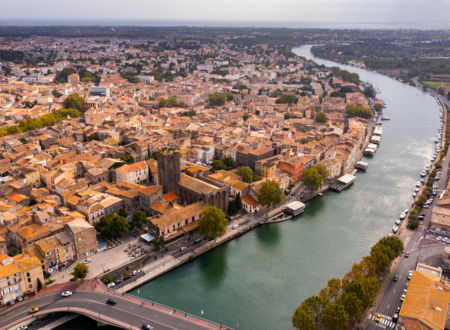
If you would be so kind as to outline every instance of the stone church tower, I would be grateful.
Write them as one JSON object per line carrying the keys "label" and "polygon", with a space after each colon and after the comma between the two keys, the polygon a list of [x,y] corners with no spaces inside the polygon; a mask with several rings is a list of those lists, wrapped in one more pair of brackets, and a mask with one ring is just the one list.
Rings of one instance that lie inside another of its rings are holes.
{"label": "stone church tower", "polygon": [[158,174],[159,184],[162,185],[164,194],[170,193],[174,193],[179,194],[180,172],[180,153],[171,149],[163,149],[158,152],[157,156]]}

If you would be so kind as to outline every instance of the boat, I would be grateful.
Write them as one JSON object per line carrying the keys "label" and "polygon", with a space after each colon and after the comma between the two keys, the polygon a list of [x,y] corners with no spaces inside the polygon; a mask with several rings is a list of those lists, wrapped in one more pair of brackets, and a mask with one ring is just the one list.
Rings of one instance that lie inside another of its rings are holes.
{"label": "boat", "polygon": [[292,216],[296,216],[302,213],[305,209],[305,204],[299,201],[295,201],[290,203],[285,206],[285,212],[290,215]]}
{"label": "boat", "polygon": [[355,181],[356,178],[357,177],[351,174],[345,174],[339,178],[333,183],[330,185],[330,189],[335,191],[339,192],[343,190],[349,186]]}
{"label": "boat", "polygon": [[406,213],[404,212],[402,212],[399,217],[401,219],[399,220],[403,220],[406,216]]}
{"label": "boat", "polygon": [[382,116],[381,119],[384,120],[390,120],[390,117],[384,116]]}
{"label": "boat", "polygon": [[397,225],[394,225],[392,228],[393,233],[396,234],[398,232],[399,228]]}
{"label": "boat", "polygon": [[355,167],[358,169],[362,170],[366,170],[368,166],[368,163],[363,161],[359,161],[357,162]]}
{"label": "boat", "polygon": [[421,177],[425,177],[427,173],[424,169],[420,174]]}
{"label": "boat", "polygon": [[396,219],[395,222],[395,223],[397,226],[400,225],[401,222],[400,219]]}

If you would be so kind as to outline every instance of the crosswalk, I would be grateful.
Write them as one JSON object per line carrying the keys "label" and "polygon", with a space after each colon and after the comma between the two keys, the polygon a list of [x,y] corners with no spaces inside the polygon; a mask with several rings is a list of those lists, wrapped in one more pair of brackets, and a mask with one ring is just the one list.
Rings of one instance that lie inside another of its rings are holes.
{"label": "crosswalk", "polygon": [[394,329],[396,324],[392,321],[392,317],[381,314],[382,317],[380,321],[378,322],[375,321],[377,313],[376,313],[372,316],[373,315],[369,315],[369,318],[374,321],[377,326],[383,329],[387,329],[385,328],[392,329],[390,328]]}

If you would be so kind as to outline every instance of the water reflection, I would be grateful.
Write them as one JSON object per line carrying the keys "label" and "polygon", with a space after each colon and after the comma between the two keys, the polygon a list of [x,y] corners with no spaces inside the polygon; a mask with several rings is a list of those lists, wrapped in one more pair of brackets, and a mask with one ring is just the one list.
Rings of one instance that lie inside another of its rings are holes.
{"label": "water reflection", "polygon": [[281,236],[280,225],[282,224],[267,224],[262,228],[258,228],[256,231],[256,236],[260,244],[266,246],[273,246],[278,244],[280,240]]}
{"label": "water reflection", "polygon": [[224,278],[226,274],[227,268],[227,255],[228,245],[222,245],[213,251],[205,258],[199,258],[199,269],[203,279],[204,284],[210,287],[216,287]]}

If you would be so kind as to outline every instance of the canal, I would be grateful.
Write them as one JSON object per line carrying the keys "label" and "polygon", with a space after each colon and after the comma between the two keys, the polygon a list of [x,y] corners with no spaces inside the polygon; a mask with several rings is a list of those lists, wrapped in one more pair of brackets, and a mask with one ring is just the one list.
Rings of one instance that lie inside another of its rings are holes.
{"label": "canal", "polygon": [[[360,79],[374,85],[379,91],[378,97],[386,102],[385,114],[392,119],[383,123],[384,130],[381,145],[374,158],[368,160],[369,166],[365,173],[358,173],[356,182],[348,189],[340,193],[328,192],[308,204],[305,212],[295,219],[283,223],[264,226],[256,229],[139,288],[139,296],[178,308],[193,314],[240,329],[291,329],[291,314],[304,298],[317,293],[327,282],[329,278],[343,276],[352,265],[369,252],[371,245],[383,236],[390,233],[395,218],[412,203],[412,193],[420,172],[428,164],[433,152],[434,145],[432,138],[436,136],[439,123],[439,106],[433,98],[415,88],[398,82],[386,76],[365,70],[315,58],[311,54],[309,45],[293,49],[296,54],[328,66],[337,66],[360,75]],[[136,289],[132,294],[138,294]]]}

